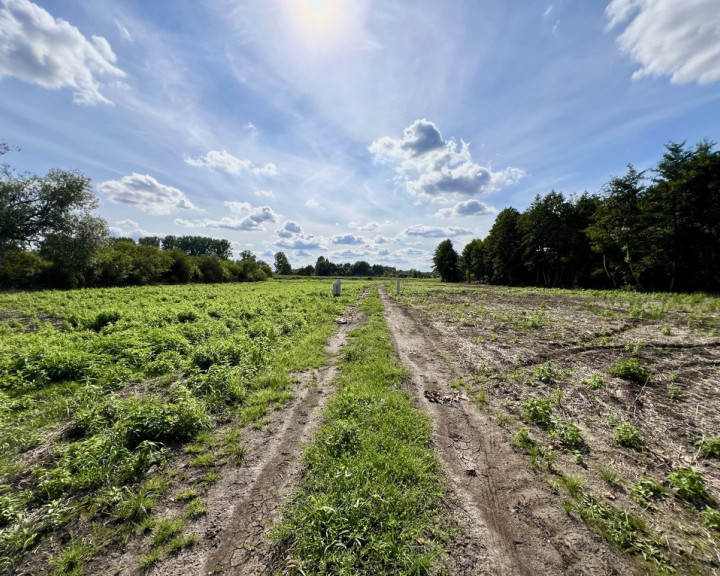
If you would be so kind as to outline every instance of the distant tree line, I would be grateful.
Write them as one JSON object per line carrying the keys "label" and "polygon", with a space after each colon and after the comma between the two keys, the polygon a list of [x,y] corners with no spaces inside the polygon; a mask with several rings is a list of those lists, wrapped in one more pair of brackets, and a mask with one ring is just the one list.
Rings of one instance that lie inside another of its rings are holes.
{"label": "distant tree line", "polygon": [[286,255],[282,252],[277,252],[275,256],[275,273],[283,275],[291,274],[300,276],[367,277],[411,277],[418,278],[431,276],[431,274],[418,271],[414,269],[403,271],[391,266],[386,266],[378,264],[370,264],[365,261],[357,261],[353,263],[346,263],[340,264],[334,263],[322,256],[317,259],[315,266],[309,265],[295,269],[292,268]]}
{"label": "distant tree line", "polygon": [[[0,288],[72,288],[84,286],[113,286],[161,283],[254,281],[267,279],[272,273],[269,265],[258,259],[250,251],[242,251],[240,260],[232,261],[231,245],[228,240],[194,236],[145,237],[136,242],[131,238],[111,238],[106,221],[92,213],[97,206],[90,179],[79,172],[54,169],[43,175],[26,174],[17,175],[6,163],[0,166]],[[10,151],[11,147],[0,141],[0,156]]]}
{"label": "distant tree line", "polygon": [[433,260],[436,272],[446,281],[464,280],[507,285],[527,285],[551,287],[630,287],[641,290],[660,291],[720,291],[720,153],[710,141],[702,141],[693,148],[687,148],[684,143],[670,142],[655,169],[639,172],[629,165],[625,175],[614,178],[597,194],[587,193],[567,198],[554,190],[543,197],[538,196],[524,212],[509,207],[499,213],[487,237],[471,240],[458,256],[448,239],[438,246]]}

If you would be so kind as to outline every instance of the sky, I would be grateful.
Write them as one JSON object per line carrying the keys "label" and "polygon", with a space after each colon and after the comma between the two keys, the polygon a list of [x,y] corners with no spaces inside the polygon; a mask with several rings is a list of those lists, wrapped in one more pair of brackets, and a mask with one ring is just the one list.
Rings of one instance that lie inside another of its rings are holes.
{"label": "sky", "polygon": [[396,0],[179,0],[172,2],[129,0],[0,0],[0,139],[20,149],[3,157],[18,172],[44,173],[51,168],[78,169],[91,178],[102,216],[115,236],[202,235],[231,240],[236,257],[246,248],[271,264],[275,252],[284,251],[294,268],[314,263],[321,254],[336,263],[361,261],[429,271],[436,244],[449,237],[458,251],[473,238],[485,238],[500,210],[511,206],[523,211],[537,196],[555,190],[567,195],[597,192],[631,162],[638,170],[654,167],[669,141],[720,140],[720,0],[568,0],[508,2],[504,0]]}

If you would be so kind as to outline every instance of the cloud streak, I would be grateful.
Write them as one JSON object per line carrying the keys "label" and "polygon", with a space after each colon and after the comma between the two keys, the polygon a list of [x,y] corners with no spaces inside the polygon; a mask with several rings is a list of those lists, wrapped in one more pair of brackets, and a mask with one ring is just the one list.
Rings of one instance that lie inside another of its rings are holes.
{"label": "cloud streak", "polygon": [[269,163],[262,166],[256,166],[252,161],[239,158],[225,151],[212,150],[197,158],[186,156],[184,160],[189,165],[196,167],[204,167],[214,169],[220,169],[230,174],[238,174],[243,172],[247,172],[258,175],[273,176],[277,174],[278,170],[274,163]]}

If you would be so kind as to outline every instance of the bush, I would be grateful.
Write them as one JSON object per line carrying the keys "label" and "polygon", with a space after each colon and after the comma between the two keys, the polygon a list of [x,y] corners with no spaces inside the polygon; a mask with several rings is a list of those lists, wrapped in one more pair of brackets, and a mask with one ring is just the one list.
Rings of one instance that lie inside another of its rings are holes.
{"label": "bush", "polygon": [[550,436],[560,440],[562,444],[571,450],[583,450],[586,446],[579,429],[574,425],[568,422],[561,421],[554,426]]}
{"label": "bush", "polygon": [[720,437],[708,437],[710,438],[705,438],[697,442],[696,445],[704,456],[712,458],[716,458],[720,459]]}
{"label": "bush", "polygon": [[705,487],[705,483],[701,473],[692,467],[678,470],[667,475],[667,480],[677,497],[699,507],[715,504],[714,500],[707,491]]}

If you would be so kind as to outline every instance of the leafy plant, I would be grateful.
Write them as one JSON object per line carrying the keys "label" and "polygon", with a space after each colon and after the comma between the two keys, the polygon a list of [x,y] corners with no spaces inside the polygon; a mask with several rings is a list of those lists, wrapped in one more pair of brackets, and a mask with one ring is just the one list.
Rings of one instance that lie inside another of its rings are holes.
{"label": "leafy plant", "polygon": [[638,450],[642,448],[643,444],[642,440],[636,427],[628,423],[622,422],[614,428],[614,438],[616,443],[621,446],[631,448]]}
{"label": "leafy plant", "polygon": [[555,367],[552,362],[549,361],[544,364],[535,368],[535,375],[538,380],[547,384],[551,385],[556,383],[556,379],[558,375],[557,369]]}
{"label": "leafy plant", "polygon": [[551,438],[557,438],[563,445],[571,450],[579,451],[585,449],[586,445],[579,428],[569,422],[561,421],[555,424],[552,429],[550,434]]}
{"label": "leafy plant", "polygon": [[619,360],[613,367],[609,369],[609,375],[642,384],[645,384],[649,382],[651,377],[650,373],[640,366],[638,359],[633,357],[634,358],[623,359]]}
{"label": "leafy plant", "polygon": [[655,509],[653,502],[662,499],[666,497],[666,491],[662,485],[647,477],[643,477],[641,480],[631,485],[630,490],[631,496],[637,503],[646,508]]}
{"label": "leafy plant", "polygon": [[700,451],[704,456],[712,458],[716,458],[720,459],[720,437],[707,437],[709,438],[704,438],[696,443]]}
{"label": "leafy plant", "polygon": [[524,419],[528,422],[534,423],[542,427],[546,427],[550,425],[552,420],[552,410],[550,400],[547,398],[527,398],[523,404],[523,413]]}
{"label": "leafy plant", "polygon": [[712,505],[716,502],[707,491],[704,479],[699,471],[693,468],[683,468],[668,474],[666,479],[677,497],[699,507],[707,505]]}
{"label": "leafy plant", "polygon": [[588,387],[595,390],[605,388],[605,381],[603,377],[599,374],[594,374],[582,382],[588,386]]}

